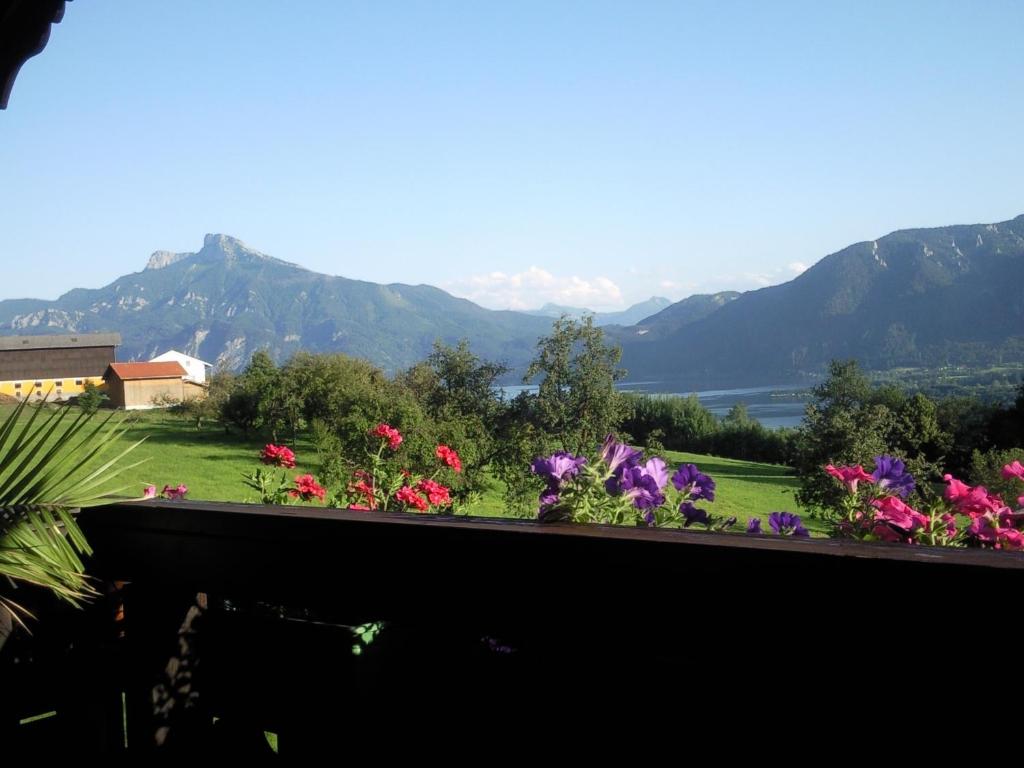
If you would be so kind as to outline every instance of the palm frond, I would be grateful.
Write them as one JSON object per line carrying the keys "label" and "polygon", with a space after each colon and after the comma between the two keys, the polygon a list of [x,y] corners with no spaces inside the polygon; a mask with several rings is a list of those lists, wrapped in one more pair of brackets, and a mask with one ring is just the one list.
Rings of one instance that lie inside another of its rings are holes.
{"label": "palm frond", "polygon": [[[32,406],[22,400],[0,424],[0,577],[47,588],[60,598],[76,604],[96,594],[84,572],[81,557],[92,552],[72,513],[76,509],[131,498],[123,494],[124,487],[111,488],[112,480],[142,462],[125,465],[122,460],[146,438],[139,440],[108,457],[133,424],[128,418],[95,417],[79,412],[75,415],[67,404],[44,413],[48,406]],[[31,615],[8,596],[0,595],[0,606],[10,612],[19,623]]]}

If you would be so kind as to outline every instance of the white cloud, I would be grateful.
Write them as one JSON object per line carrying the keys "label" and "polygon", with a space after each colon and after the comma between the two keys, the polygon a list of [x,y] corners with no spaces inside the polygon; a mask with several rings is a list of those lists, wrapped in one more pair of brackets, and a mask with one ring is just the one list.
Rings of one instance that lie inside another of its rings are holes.
{"label": "white cloud", "polygon": [[793,274],[798,275],[802,273],[808,269],[808,265],[804,263],[800,262],[793,262],[788,264],[788,268]]}
{"label": "white cloud", "polygon": [[616,283],[603,276],[584,278],[577,276],[557,276],[539,267],[531,266],[526,271],[510,274],[498,271],[477,275],[445,283],[444,287],[452,293],[469,299],[483,306],[496,309],[535,309],[549,302],[557,304],[599,310],[623,308],[624,304],[622,292]]}

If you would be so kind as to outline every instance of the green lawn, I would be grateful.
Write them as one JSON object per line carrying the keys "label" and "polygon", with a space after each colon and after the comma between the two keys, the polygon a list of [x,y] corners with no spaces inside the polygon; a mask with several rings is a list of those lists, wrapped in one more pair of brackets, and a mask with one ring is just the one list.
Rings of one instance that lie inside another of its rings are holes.
{"label": "green lawn", "polygon": [[[130,434],[136,439],[145,436],[146,440],[134,453],[134,460],[147,459],[145,463],[127,472],[123,481],[130,491],[141,493],[144,486],[151,483],[157,486],[185,484],[189,489],[188,498],[194,500],[239,501],[252,500],[254,492],[245,485],[243,475],[258,466],[258,455],[265,442],[263,438],[245,438],[212,425],[199,430],[180,418],[160,411],[148,411],[131,415],[138,422]],[[766,520],[768,513],[780,510],[799,511],[792,496],[798,482],[787,467],[668,451],[665,457],[670,464],[692,462],[717,482],[716,502],[706,506],[709,510],[725,517],[735,515],[743,528],[750,517],[759,516]],[[503,487],[494,479],[480,501],[465,510],[471,515],[502,516],[507,514],[502,499]],[[298,457],[294,474],[317,473],[316,452],[306,439],[301,438],[293,447]],[[805,523],[814,533],[825,533],[817,521],[805,519]]]}

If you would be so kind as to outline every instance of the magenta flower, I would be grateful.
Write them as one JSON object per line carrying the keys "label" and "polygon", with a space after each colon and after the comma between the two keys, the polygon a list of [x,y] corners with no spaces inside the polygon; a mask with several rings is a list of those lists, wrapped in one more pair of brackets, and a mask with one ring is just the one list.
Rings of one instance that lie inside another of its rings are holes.
{"label": "magenta flower", "polygon": [[948,484],[944,497],[953,504],[959,512],[972,518],[1002,509],[1005,505],[999,497],[990,494],[983,486],[969,487],[949,474],[945,474],[944,479]]}
{"label": "magenta flower", "polygon": [[162,495],[169,500],[174,500],[183,499],[188,492],[188,487],[183,484],[179,484],[178,486],[165,485],[162,491]]}
{"label": "magenta flower", "polygon": [[1018,522],[1017,516],[1007,510],[997,513],[991,511],[973,518],[967,533],[982,544],[988,544],[997,549],[1004,549],[1015,550],[1024,549],[1024,534],[1014,527]]}
{"label": "magenta flower", "polygon": [[157,490],[155,485],[150,484],[144,487],[143,499],[154,499],[157,495]]}
{"label": "magenta flower", "polygon": [[1002,476],[1007,479],[1015,478],[1024,481],[1024,467],[1019,460],[1015,460],[1011,464],[1005,465],[1002,469]]}
{"label": "magenta flower", "polygon": [[851,494],[856,494],[859,481],[873,482],[873,477],[865,471],[861,465],[837,467],[830,464],[825,467],[825,471],[845,484]]}
{"label": "magenta flower", "polygon": [[887,523],[908,534],[920,528],[926,527],[929,523],[929,519],[924,515],[913,509],[898,498],[889,496],[870,502],[876,509],[874,521]]}

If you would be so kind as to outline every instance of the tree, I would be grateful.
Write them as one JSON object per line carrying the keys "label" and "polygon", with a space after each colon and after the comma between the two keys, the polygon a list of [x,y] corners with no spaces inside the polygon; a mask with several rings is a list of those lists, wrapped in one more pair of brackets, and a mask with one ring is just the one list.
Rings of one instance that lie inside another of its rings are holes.
{"label": "tree", "polygon": [[91,381],[86,381],[83,388],[83,392],[76,397],[75,402],[86,414],[95,414],[103,404],[109,400],[108,396]]}
{"label": "tree", "polygon": [[621,356],[621,348],[605,344],[603,331],[593,323],[593,316],[587,315],[580,322],[564,316],[554,322],[551,334],[539,340],[537,355],[528,367],[523,383],[529,383],[540,377],[535,409],[540,427],[554,438],[563,449],[579,453],[592,451],[605,434],[617,429],[626,412],[623,396],[615,388],[615,382],[625,377],[625,370],[618,367]]}
{"label": "tree", "polygon": [[253,429],[261,426],[261,402],[269,396],[278,379],[279,373],[269,354],[264,350],[259,350],[253,354],[247,367],[238,379],[234,388],[221,405],[220,414],[224,421],[240,429],[247,435]]}
{"label": "tree", "polygon": [[209,379],[204,396],[187,398],[172,408],[173,412],[180,414],[184,418],[192,422],[196,430],[201,430],[204,424],[221,418],[227,401],[236,388],[238,378],[230,372],[218,372]]}
{"label": "tree", "polygon": [[431,429],[438,442],[458,448],[464,469],[454,490],[463,500],[473,493],[482,491],[487,479],[484,471],[495,459],[500,443],[499,435],[505,425],[504,418],[509,406],[503,401],[496,383],[509,369],[504,365],[482,359],[473,354],[467,340],[461,340],[455,348],[438,341],[427,359],[400,375],[395,382],[412,393],[424,410],[431,423]]}
{"label": "tree", "polygon": [[813,509],[832,508],[838,504],[842,491],[836,482],[823,471],[825,465],[871,464],[872,457],[886,452],[885,432],[892,427],[892,414],[885,405],[867,403],[872,388],[854,360],[846,361],[832,361],[829,365],[829,375],[824,382],[813,390],[814,401],[807,406],[804,422],[798,432],[796,465],[800,478],[800,487],[796,494],[798,504]]}

